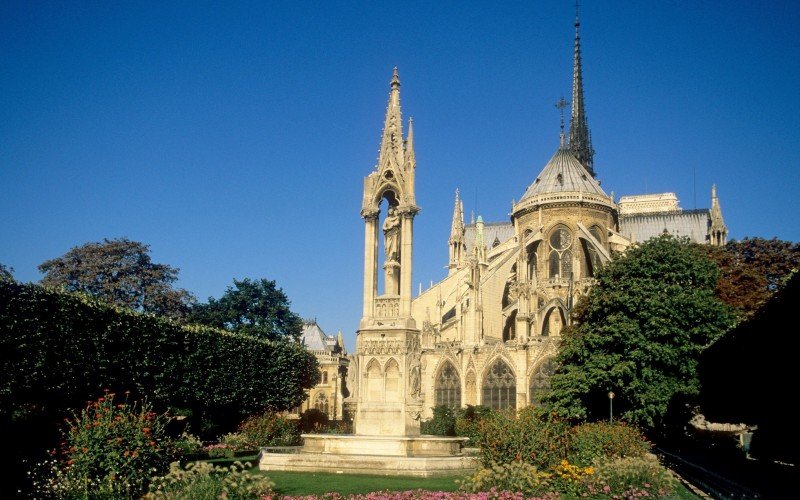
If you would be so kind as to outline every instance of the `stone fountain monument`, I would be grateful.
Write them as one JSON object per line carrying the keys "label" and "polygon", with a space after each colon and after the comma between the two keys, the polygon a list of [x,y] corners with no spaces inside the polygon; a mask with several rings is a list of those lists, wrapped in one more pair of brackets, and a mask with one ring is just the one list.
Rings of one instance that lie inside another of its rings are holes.
{"label": "stone fountain monument", "polygon": [[[415,203],[415,157],[413,143],[413,125],[410,120],[408,134],[404,140],[400,107],[400,83],[396,67],[391,81],[389,99],[378,161],[374,171],[365,178],[361,215],[365,222],[363,312],[357,336],[355,358],[349,368],[354,386],[347,401],[354,410],[354,435],[304,434],[304,447],[297,453],[270,453],[262,451],[259,461],[261,470],[282,470],[427,476],[463,474],[476,466],[473,458],[463,456],[462,449],[466,438],[420,436],[420,417],[422,410],[421,379],[422,375],[420,333],[411,314],[412,278],[413,221],[419,210]],[[383,293],[379,294],[380,230],[383,234]],[[381,204],[387,206],[384,220],[380,224]]]}

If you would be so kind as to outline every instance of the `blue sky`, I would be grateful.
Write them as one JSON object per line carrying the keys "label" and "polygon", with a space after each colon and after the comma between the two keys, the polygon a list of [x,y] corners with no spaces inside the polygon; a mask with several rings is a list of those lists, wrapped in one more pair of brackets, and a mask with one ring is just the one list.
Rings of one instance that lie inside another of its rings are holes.
{"label": "blue sky", "polygon": [[[512,198],[519,198],[557,148],[559,118],[553,102],[570,94],[574,7],[572,2],[5,2],[0,8],[0,262],[14,267],[18,280],[38,281],[37,265],[85,242],[124,236],[150,244],[154,260],[181,268],[179,284],[203,299],[221,294],[235,276],[276,279],[302,317],[315,317],[329,334],[341,329],[352,348],[361,308],[363,228],[359,215],[362,181],[375,164],[392,68],[399,66],[404,117],[414,116],[417,159],[417,200],[422,209],[415,223],[415,285],[444,277],[454,189],[461,188],[467,214],[474,211],[488,220],[507,220]],[[800,241],[800,164],[800,36],[800,5],[796,2],[633,2],[587,1],[581,8],[586,106],[596,154],[595,165],[605,190],[618,195],[676,191],[684,208],[708,207],[711,183],[717,183],[731,237],[760,236]]]}

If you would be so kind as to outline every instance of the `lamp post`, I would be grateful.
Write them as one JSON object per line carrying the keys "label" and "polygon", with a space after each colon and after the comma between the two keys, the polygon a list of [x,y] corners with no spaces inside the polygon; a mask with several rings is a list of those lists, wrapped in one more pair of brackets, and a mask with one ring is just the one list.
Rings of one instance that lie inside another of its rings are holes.
{"label": "lamp post", "polygon": [[609,403],[610,419],[610,423],[613,423],[613,400],[615,396],[614,392],[613,391],[609,391],[608,393]]}

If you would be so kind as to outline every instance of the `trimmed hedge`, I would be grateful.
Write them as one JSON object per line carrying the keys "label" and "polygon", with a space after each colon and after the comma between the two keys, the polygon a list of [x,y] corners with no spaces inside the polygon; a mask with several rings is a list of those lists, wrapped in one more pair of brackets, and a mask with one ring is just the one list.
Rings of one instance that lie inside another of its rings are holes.
{"label": "trimmed hedge", "polygon": [[[78,408],[107,388],[117,392],[131,391],[134,397],[145,396],[158,407],[179,409],[192,416],[196,422],[206,419],[236,423],[246,416],[267,409],[278,411],[298,406],[305,397],[304,390],[315,385],[318,371],[317,360],[299,344],[291,342],[272,342],[196,325],[184,326],[162,318],[117,308],[89,297],[44,288],[37,285],[0,281],[0,382],[0,421],[12,421],[39,416],[59,416],[69,409]],[[205,422],[207,431],[216,426]]]}

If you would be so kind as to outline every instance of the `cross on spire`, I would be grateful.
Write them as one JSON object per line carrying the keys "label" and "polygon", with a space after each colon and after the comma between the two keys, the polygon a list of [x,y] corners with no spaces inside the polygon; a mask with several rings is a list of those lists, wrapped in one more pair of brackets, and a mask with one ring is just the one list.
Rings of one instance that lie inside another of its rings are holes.
{"label": "cross on spire", "polygon": [[568,103],[563,96],[555,103],[555,107],[560,111],[560,147],[564,148],[565,144],[565,125],[564,110],[568,105]]}

